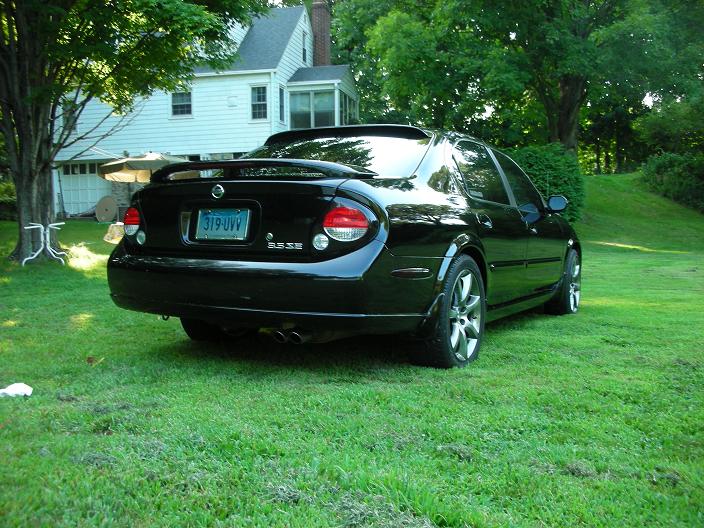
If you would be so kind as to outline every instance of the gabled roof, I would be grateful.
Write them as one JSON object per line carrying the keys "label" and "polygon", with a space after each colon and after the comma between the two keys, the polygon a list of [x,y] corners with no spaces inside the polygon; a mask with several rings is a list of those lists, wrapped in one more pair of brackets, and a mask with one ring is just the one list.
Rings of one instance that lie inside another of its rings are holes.
{"label": "gabled roof", "polygon": [[320,81],[341,80],[349,71],[349,65],[327,65],[325,66],[320,66],[300,68],[295,72],[288,82],[299,82]]}
{"label": "gabled roof", "polygon": [[[289,42],[305,7],[301,6],[271,9],[267,14],[253,19],[248,31],[239,47],[237,56],[229,67],[225,68],[221,71],[235,71],[275,69],[278,65]],[[208,73],[216,71],[208,66],[202,66],[195,69],[195,73]]]}

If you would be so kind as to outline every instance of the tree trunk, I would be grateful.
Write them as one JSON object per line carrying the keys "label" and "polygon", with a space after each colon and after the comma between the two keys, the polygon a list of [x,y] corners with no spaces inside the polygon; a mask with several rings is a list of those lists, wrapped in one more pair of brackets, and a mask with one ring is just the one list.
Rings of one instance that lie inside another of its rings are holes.
{"label": "tree trunk", "polygon": [[538,99],[544,107],[547,123],[548,135],[551,142],[560,142],[567,149],[576,153],[578,138],[579,120],[581,107],[586,97],[586,81],[584,77],[576,76],[565,76],[559,79],[559,95],[541,80],[533,85]]}
{"label": "tree trunk", "polygon": [[576,76],[565,76],[560,79],[559,88],[560,96],[558,105],[559,107],[557,119],[557,125],[559,141],[564,145],[566,149],[576,152],[578,139],[579,121],[581,107],[586,96],[586,81],[584,77]]}
{"label": "tree trunk", "polygon": [[619,130],[616,130],[615,137],[615,173],[623,173],[623,149],[621,143]]}
{"label": "tree trunk", "polygon": [[596,165],[595,173],[597,174],[601,174],[602,170],[601,165],[601,145],[598,139],[595,143]]}
{"label": "tree trunk", "polygon": [[611,173],[611,160],[610,149],[610,145],[607,145],[607,147],[605,151],[605,155],[604,166],[605,173]]}
{"label": "tree trunk", "polygon": [[[53,193],[52,176],[50,167],[40,169],[30,166],[22,167],[22,175],[13,174],[17,195],[18,239],[17,243],[9,258],[21,261],[39,248],[41,244],[40,229],[23,229],[31,223],[39,223],[46,227],[50,223],[55,221],[53,202]],[[56,247],[56,235],[52,232],[52,242]],[[49,254],[45,251],[45,256]]]}

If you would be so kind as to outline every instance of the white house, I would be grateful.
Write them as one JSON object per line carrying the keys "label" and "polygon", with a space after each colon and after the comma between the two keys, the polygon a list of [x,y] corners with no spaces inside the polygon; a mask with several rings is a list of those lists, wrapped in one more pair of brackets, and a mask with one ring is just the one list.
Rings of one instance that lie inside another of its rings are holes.
{"label": "white house", "polygon": [[[268,136],[284,130],[347,124],[356,121],[358,113],[358,99],[353,78],[347,65],[330,65],[330,14],[324,2],[314,2],[311,21],[304,6],[271,9],[268,15],[255,19],[249,27],[239,27],[232,34],[239,44],[237,58],[226,71],[214,71],[206,67],[197,69],[189,90],[178,93],[158,93],[138,103],[133,113],[121,121],[121,127],[91,148],[93,141],[83,141],[63,149],[57,157],[54,184],[57,211],[75,214],[90,211],[101,197],[112,194],[123,205],[128,195],[127,185],[108,182],[97,176],[97,166],[116,157],[141,154],[151,151],[182,156],[192,159],[229,159],[262,145]],[[98,101],[89,103],[77,124],[77,135],[90,130],[112,110]],[[98,129],[106,132],[120,122],[120,116],[110,116]]]}

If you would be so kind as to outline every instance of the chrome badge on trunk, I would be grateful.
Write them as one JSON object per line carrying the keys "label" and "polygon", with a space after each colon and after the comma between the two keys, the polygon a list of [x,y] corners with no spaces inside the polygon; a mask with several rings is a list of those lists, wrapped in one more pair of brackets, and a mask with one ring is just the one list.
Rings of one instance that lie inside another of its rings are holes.
{"label": "chrome badge on trunk", "polygon": [[268,249],[275,249],[296,250],[303,250],[303,243],[297,242],[268,242],[267,245]]}
{"label": "chrome badge on trunk", "polygon": [[273,239],[274,237],[272,233],[267,233],[265,237],[267,241],[267,248],[270,249],[295,250],[303,250],[303,243],[299,242],[274,242]]}

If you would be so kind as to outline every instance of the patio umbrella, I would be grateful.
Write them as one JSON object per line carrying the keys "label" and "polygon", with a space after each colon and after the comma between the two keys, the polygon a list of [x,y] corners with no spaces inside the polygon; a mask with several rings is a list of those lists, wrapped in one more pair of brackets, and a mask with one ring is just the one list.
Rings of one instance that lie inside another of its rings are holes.
{"label": "patio umbrella", "polygon": [[131,183],[149,183],[153,171],[170,164],[187,162],[189,160],[179,157],[154,152],[150,152],[141,156],[129,157],[115,160],[99,166],[99,175],[106,180],[111,181]]}

